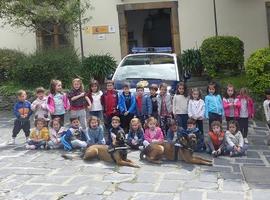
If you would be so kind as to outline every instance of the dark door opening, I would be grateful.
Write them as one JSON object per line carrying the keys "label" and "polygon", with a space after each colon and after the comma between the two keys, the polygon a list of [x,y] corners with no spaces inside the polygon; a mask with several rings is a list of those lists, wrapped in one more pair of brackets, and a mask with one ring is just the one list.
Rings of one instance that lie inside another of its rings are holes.
{"label": "dark door opening", "polygon": [[127,28],[128,36],[128,48],[130,52],[133,47],[172,47],[171,21],[171,8],[165,8],[163,9],[158,9],[136,10],[132,10],[126,11]]}

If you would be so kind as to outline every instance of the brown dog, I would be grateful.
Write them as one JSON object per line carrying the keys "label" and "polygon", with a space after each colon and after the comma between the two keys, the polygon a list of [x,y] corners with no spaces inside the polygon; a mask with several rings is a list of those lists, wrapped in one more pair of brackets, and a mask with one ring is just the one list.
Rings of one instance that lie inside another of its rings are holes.
{"label": "brown dog", "polygon": [[210,160],[205,159],[198,156],[194,156],[193,153],[192,147],[196,144],[196,136],[192,134],[192,135],[184,137],[183,136],[179,138],[179,140],[180,146],[175,146],[175,144],[167,142],[166,141],[161,143],[151,143],[145,150],[141,152],[140,157],[141,159],[145,159],[149,161],[149,162],[156,163],[158,164],[162,162],[161,159],[164,158],[171,161],[176,161],[180,159],[184,160],[186,163],[195,164],[207,165],[212,166],[212,161]]}
{"label": "brown dog", "polygon": [[[83,160],[89,161],[90,160],[97,158],[104,161],[111,162],[115,162],[117,165],[122,166],[127,166],[139,168],[139,166],[132,161],[128,159],[127,158],[127,149],[125,141],[125,137],[124,132],[120,130],[116,135],[116,139],[113,141],[113,145],[112,146],[102,145],[93,145],[87,148],[85,152],[82,156]],[[76,158],[76,156],[66,155],[65,154],[61,156],[67,159],[71,159]]]}

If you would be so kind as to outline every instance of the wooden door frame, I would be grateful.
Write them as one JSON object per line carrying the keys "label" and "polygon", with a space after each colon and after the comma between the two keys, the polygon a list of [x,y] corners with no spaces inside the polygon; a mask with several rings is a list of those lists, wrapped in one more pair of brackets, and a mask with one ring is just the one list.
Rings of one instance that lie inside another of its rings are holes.
{"label": "wooden door frame", "polygon": [[120,38],[121,54],[122,58],[128,54],[128,35],[127,26],[126,11],[135,10],[139,10],[158,9],[167,8],[171,9],[171,28],[172,48],[174,53],[179,54],[180,54],[181,50],[179,25],[178,8],[178,2],[176,1],[170,1],[168,2],[159,2],[143,3],[125,4],[117,5],[118,16],[119,24]]}

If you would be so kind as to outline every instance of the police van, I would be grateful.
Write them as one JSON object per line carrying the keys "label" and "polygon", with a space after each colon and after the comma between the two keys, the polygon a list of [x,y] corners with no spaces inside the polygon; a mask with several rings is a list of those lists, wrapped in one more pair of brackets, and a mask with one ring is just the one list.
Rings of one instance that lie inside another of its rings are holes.
{"label": "police van", "polygon": [[122,90],[122,86],[124,82],[129,82],[131,88],[131,92],[135,92],[137,84],[143,85],[145,88],[145,92],[149,92],[149,86],[152,84],[159,84],[164,82],[168,84],[168,91],[173,93],[175,90],[180,78],[177,60],[177,55],[173,53],[167,53],[171,52],[171,48],[167,47],[155,47],[151,48],[149,47],[141,48],[137,47],[132,49],[132,53],[123,58],[119,64],[112,78],[114,80],[115,88],[120,91]]}

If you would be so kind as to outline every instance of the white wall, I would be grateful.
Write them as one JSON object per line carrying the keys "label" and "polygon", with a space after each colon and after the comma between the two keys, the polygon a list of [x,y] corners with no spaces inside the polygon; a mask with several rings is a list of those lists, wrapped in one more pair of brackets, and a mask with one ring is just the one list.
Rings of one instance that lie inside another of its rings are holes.
{"label": "white wall", "polygon": [[[7,48],[14,49],[22,51],[26,53],[30,53],[35,51],[36,47],[36,41],[35,34],[30,32],[23,28],[15,28],[7,25],[5,26],[0,26],[0,48]],[[4,24],[2,23],[4,22],[0,20],[0,25]]]}

